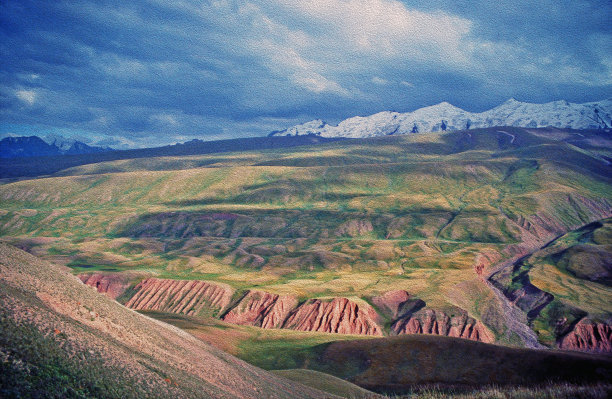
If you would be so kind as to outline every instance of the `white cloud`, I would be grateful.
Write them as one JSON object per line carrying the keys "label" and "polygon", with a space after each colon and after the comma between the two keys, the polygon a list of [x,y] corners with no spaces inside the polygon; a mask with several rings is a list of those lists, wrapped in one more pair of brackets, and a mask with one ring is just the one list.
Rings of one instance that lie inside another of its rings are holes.
{"label": "white cloud", "polygon": [[310,19],[313,24],[319,25],[323,32],[323,39],[327,39],[327,44],[348,51],[353,51],[362,55],[389,58],[406,58],[425,61],[434,59],[455,62],[465,62],[464,42],[469,34],[472,24],[469,20],[438,11],[430,13],[409,9],[403,3],[393,0],[308,0],[304,1],[276,0],[279,4]]}
{"label": "white cloud", "polygon": [[21,101],[31,106],[35,103],[37,97],[37,93],[33,90],[16,90],[15,94]]}
{"label": "white cloud", "polygon": [[330,80],[315,72],[305,71],[295,73],[292,77],[293,82],[306,89],[312,92],[317,93],[329,92],[345,96],[349,96],[350,92],[335,82]]}
{"label": "white cloud", "polygon": [[[395,0],[252,0],[248,2],[233,0],[221,0],[202,5],[181,2],[172,6],[187,11],[203,20],[203,26],[216,26],[216,34],[193,32],[190,40],[203,43],[219,41],[225,44],[223,51],[242,58],[253,60],[253,66],[261,66],[269,70],[275,77],[316,94],[330,93],[346,97],[360,96],[358,87],[364,82],[352,78],[393,63],[408,64],[416,62],[422,64],[469,65],[469,37],[472,21],[439,11],[427,12],[410,9],[404,4]],[[121,70],[121,75],[131,72],[142,73],[138,64],[120,63],[112,67]],[[383,84],[382,80],[373,79],[374,84]]]}
{"label": "white cloud", "polygon": [[[286,79],[301,88],[316,94],[330,93],[345,97],[357,98],[363,95],[358,88],[363,82],[353,78],[390,65],[432,64],[462,68],[469,66],[471,58],[469,49],[476,47],[470,41],[471,21],[439,11],[429,13],[410,9],[401,2],[393,0],[307,0],[298,2],[286,0],[253,0],[247,3],[227,1],[218,3],[208,9],[209,13],[224,15],[222,23],[241,29],[235,29],[231,44],[234,52],[244,51],[248,57],[255,55],[275,75]],[[377,75],[370,81],[381,86],[390,83],[385,79]]]}
{"label": "white cloud", "polygon": [[379,85],[386,85],[390,82],[389,81],[380,77],[376,76],[375,76],[371,79],[372,83]]}
{"label": "white cloud", "polygon": [[179,123],[176,117],[175,116],[168,113],[159,113],[161,114],[156,114],[152,115],[149,119],[152,121],[161,123],[166,125],[175,126],[179,125]]}

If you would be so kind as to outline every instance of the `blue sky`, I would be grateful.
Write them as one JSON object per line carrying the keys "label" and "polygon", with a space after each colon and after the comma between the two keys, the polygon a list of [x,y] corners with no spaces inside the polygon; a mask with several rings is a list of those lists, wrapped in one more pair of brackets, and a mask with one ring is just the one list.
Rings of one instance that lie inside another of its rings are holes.
{"label": "blue sky", "polygon": [[89,142],[119,147],[157,145],[200,138],[205,140],[259,135],[317,118],[333,123],[354,115],[367,115],[384,110],[407,111],[445,101],[470,111],[484,111],[512,97],[522,101],[541,102],[563,99],[573,102],[594,101],[612,97],[612,2],[576,0],[418,1],[373,0],[131,1],[51,1],[3,0],[0,4],[0,135],[57,133]]}

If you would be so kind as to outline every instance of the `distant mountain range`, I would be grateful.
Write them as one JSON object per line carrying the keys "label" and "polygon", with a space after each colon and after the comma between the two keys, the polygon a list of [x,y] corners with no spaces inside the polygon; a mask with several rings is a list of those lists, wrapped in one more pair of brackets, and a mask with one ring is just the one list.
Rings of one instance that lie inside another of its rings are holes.
{"label": "distant mountain range", "polygon": [[499,126],[509,126],[529,128],[548,127],[579,129],[607,129],[612,127],[612,99],[595,102],[576,104],[565,101],[556,101],[543,104],[526,103],[511,99],[496,107],[480,113],[469,112],[445,102],[406,113],[402,113],[386,111],[365,117],[356,116],[345,120],[335,126],[318,119],[288,128],[284,130],[270,133],[270,136],[316,135],[326,137],[362,138],[387,135],[452,130],[463,130],[473,128],[485,128]]}
{"label": "distant mountain range", "polygon": [[[305,136],[256,137],[242,138],[212,141],[192,140],[185,143],[152,148],[147,148],[127,150],[113,150],[108,148],[103,151],[94,151],[87,153],[78,153],[68,152],[72,146],[63,152],[58,153],[58,145],[49,145],[36,136],[28,137],[10,137],[0,141],[0,178],[14,178],[52,174],[61,170],[80,165],[126,159],[173,156],[183,156],[255,150],[276,150],[298,146],[313,145],[342,140],[342,138],[326,138],[314,135],[303,135]],[[32,154],[30,155],[13,155],[15,154]],[[95,149],[100,147],[87,147]],[[81,147],[77,145],[75,149]]]}
{"label": "distant mountain range", "polygon": [[6,137],[0,141],[0,158],[12,158],[33,157],[46,156],[69,155],[90,154],[111,151],[114,149],[107,147],[103,147],[91,146],[79,141],[58,136],[48,137],[46,141],[37,136],[22,136],[20,137]]}
{"label": "distant mountain range", "polygon": [[[506,126],[533,128],[549,127],[579,129],[612,129],[612,99],[580,104],[558,101],[541,104],[526,103],[511,99],[490,110],[479,113],[469,112],[445,102],[406,113],[386,111],[364,117],[358,116],[346,119],[335,126],[318,119],[291,127],[287,129],[270,133],[268,137],[307,136],[325,138],[363,138],[399,134],[460,130]],[[37,136],[7,137],[0,141],[0,158],[24,158],[46,156],[81,155],[114,152],[122,155],[110,156],[110,160],[134,155],[139,156],[179,155],[271,148],[300,145],[315,144],[310,142],[267,142],[264,138],[234,139],[209,142],[194,140],[186,143],[149,149],[118,151],[108,147],[91,146],[79,141],[55,135],[42,138]]]}

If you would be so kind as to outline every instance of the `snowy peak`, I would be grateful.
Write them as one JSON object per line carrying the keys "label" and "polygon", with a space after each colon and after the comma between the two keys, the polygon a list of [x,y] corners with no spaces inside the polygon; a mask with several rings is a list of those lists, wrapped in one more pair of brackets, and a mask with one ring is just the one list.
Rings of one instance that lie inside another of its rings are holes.
{"label": "snowy peak", "polygon": [[49,134],[42,137],[41,138],[48,144],[52,146],[56,147],[61,151],[66,151],[70,149],[77,141],[73,139],[69,139],[59,135],[55,134]]}
{"label": "snowy peak", "polygon": [[325,129],[327,125],[325,122],[319,119],[317,119],[302,124],[296,125],[288,129],[281,131],[276,131],[269,134],[269,136],[291,136],[304,135],[315,134],[319,135],[321,130]]}
{"label": "snowy peak", "polygon": [[439,112],[444,113],[461,112],[465,112],[465,111],[447,102],[441,102],[441,103],[434,105],[422,108],[416,111],[429,112]]}
{"label": "snowy peak", "polygon": [[286,135],[314,134],[326,137],[344,137],[357,138],[396,134],[458,130],[499,126],[510,126],[534,128],[551,126],[561,128],[584,129],[612,128],[612,99],[581,104],[575,104],[562,100],[541,104],[521,102],[511,98],[494,108],[480,113],[474,113],[464,110],[446,102],[418,109],[412,112],[402,113],[385,111],[366,117],[352,117],[341,122],[336,126],[326,124],[319,120],[308,122],[282,131],[270,133],[271,136]]}
{"label": "snowy peak", "polygon": [[522,103],[518,101],[515,98],[511,97],[502,104],[502,106],[505,105],[510,105]]}

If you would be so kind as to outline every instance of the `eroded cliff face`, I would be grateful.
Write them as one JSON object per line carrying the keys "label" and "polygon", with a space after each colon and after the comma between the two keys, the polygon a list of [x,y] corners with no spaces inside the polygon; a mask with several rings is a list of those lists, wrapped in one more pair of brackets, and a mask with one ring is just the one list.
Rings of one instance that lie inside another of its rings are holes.
{"label": "eroded cliff face", "polygon": [[[268,328],[284,328],[302,331],[307,331],[380,336],[384,334],[380,316],[375,309],[366,304],[359,304],[346,298],[310,299],[298,306],[297,298],[290,296],[281,296],[260,291],[250,291],[230,310],[223,316],[223,320],[230,323]],[[459,315],[452,317],[441,311],[425,307],[425,302],[412,296],[404,290],[394,290],[372,298],[372,302],[381,314],[391,319],[391,334],[428,334],[449,336],[484,342],[494,342],[494,337],[482,323],[470,317],[464,311],[459,310]]]}
{"label": "eroded cliff face", "polygon": [[612,353],[612,326],[606,323],[593,321],[588,319],[584,319],[577,323],[573,330],[559,341],[558,346],[562,349],[595,352],[601,352]]}
{"label": "eroded cliff face", "polygon": [[494,342],[494,336],[482,323],[467,315],[465,311],[458,309],[458,315],[450,316],[443,311],[426,308],[426,302],[411,296],[408,292],[401,290],[387,292],[378,296],[371,298],[373,304],[384,314],[391,319],[391,334],[422,334],[441,335],[467,339],[489,343]]}
{"label": "eroded cliff face", "polygon": [[425,302],[417,298],[412,296],[406,290],[393,290],[371,298],[372,303],[376,306],[381,313],[389,318],[393,321],[397,320],[398,318],[417,311],[425,306]]}
{"label": "eroded cliff face", "polygon": [[232,309],[223,316],[223,320],[232,324],[249,325],[265,328],[280,328],[291,311],[297,306],[298,302],[297,298],[292,296],[281,296],[261,291],[249,291]]}
{"label": "eroded cliff face", "polygon": [[79,279],[85,284],[94,288],[99,292],[104,294],[113,299],[116,299],[124,293],[129,286],[129,283],[124,276],[116,274],[109,274],[96,273],[92,274],[84,274],[78,275]]}
{"label": "eroded cliff face", "polygon": [[138,310],[152,310],[173,313],[180,313],[189,315],[208,314],[217,315],[227,308],[231,301],[234,290],[227,285],[197,280],[178,280],[149,278],[139,283],[135,288],[137,292],[126,304],[127,307]]}
{"label": "eroded cliff face", "polygon": [[[426,308],[425,302],[403,290],[390,291],[370,299],[377,309],[363,302],[340,297],[323,299],[317,298],[309,299],[300,304],[295,296],[281,295],[255,290],[247,291],[240,299],[232,301],[234,290],[222,284],[195,280],[177,280],[149,278],[139,283],[134,289],[136,293],[126,303],[127,307],[138,310],[151,310],[178,314],[216,316],[229,323],[267,328],[276,328],[333,333],[378,336],[386,335],[382,315],[391,320],[390,334],[427,334],[442,335],[493,343],[494,337],[482,323],[468,316],[465,311],[459,310],[460,315],[451,317],[442,311]],[[106,294],[116,286],[96,275],[83,275],[80,279]]]}
{"label": "eroded cliff face", "polygon": [[313,331],[346,334],[352,334],[382,336],[383,330],[378,321],[379,317],[372,307],[364,304],[359,304],[346,298],[334,298],[330,300],[316,299],[308,300],[291,313],[285,322],[283,327],[289,329],[301,331]]}
{"label": "eroded cliff face", "polygon": [[495,341],[493,334],[480,321],[468,316],[464,313],[452,317],[441,311],[427,308],[419,311],[396,320],[391,327],[392,332],[396,334],[421,334],[440,335],[466,339],[488,343],[491,343]]}

